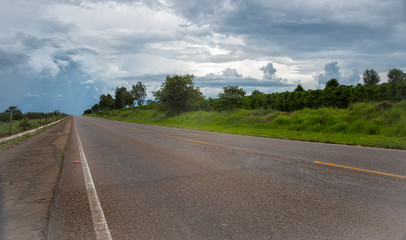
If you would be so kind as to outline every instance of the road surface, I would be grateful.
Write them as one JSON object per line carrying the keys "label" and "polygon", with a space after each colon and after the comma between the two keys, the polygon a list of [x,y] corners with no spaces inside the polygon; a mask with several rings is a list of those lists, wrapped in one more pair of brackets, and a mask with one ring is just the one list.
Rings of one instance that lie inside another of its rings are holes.
{"label": "road surface", "polygon": [[[46,239],[111,239],[147,239],[406,239],[406,152],[402,151],[260,138],[145,125],[75,116],[65,154],[60,180],[50,212]],[[95,189],[89,191],[89,179],[85,180],[84,174],[89,169]],[[88,193],[98,193],[89,206]],[[83,156],[79,150],[83,146]],[[104,218],[100,220],[100,212]]]}

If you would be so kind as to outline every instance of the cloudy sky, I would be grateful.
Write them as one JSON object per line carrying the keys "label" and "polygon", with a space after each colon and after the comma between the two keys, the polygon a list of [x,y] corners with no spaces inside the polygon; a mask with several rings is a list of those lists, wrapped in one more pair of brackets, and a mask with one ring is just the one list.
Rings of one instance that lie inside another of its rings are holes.
{"label": "cloudy sky", "polygon": [[98,102],[100,94],[113,93],[117,86],[129,87],[139,81],[146,85],[149,99],[153,98],[151,92],[157,90],[167,75],[180,74],[194,74],[196,83],[206,97],[215,97],[226,85],[238,85],[250,92],[255,89],[268,93],[292,90],[299,82],[307,89],[322,88],[328,79],[337,78],[340,83],[347,85],[360,83],[362,72],[373,67],[385,82],[388,69],[399,68],[406,71],[406,4],[404,0],[239,0],[155,0],[135,1],[127,0],[115,1],[93,0],[0,0],[0,112],[12,105],[18,105],[23,112],[60,110],[70,114],[82,114],[83,110]]}

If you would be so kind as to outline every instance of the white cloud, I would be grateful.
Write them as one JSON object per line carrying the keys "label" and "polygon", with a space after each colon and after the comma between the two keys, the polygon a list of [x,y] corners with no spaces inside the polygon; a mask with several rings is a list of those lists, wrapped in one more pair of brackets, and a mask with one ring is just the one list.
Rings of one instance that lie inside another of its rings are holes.
{"label": "white cloud", "polygon": [[79,84],[93,84],[96,82],[94,80],[90,79],[85,81],[84,81]]}
{"label": "white cloud", "polygon": [[[0,1],[0,70],[2,85],[8,86],[0,90],[0,103],[7,105],[18,98],[21,103],[35,91],[41,92],[40,88],[53,88],[51,92],[57,92],[66,97],[79,84],[91,86],[81,102],[93,103],[91,89],[96,94],[106,93],[118,86],[130,86],[137,81],[143,81],[151,90],[155,90],[168,74],[194,74],[204,90],[212,95],[222,87],[231,84],[239,84],[248,88],[261,87],[269,91],[284,90],[285,86],[301,82],[307,88],[319,87],[333,75],[344,84],[355,84],[364,70],[373,68],[383,75],[391,68],[406,68],[405,4],[403,0],[384,1],[372,0],[361,0],[346,2],[329,0],[321,1],[297,0],[288,3],[281,0],[265,1],[261,0],[241,1],[162,0],[154,1],[99,1],[95,0],[81,1],[18,0],[14,1]],[[341,64],[337,71],[322,67],[335,61]],[[53,94],[36,98],[51,98]]]}
{"label": "white cloud", "polygon": [[53,77],[57,75],[59,71],[59,66],[54,60],[52,56],[52,54],[53,50],[49,48],[40,48],[42,49],[35,50],[30,56],[29,66],[37,73],[42,73],[46,75],[49,75]]}

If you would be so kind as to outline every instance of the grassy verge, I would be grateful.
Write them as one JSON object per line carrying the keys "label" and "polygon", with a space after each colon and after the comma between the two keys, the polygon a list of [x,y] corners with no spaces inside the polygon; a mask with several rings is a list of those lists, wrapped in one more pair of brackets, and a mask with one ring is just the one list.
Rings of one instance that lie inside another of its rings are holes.
{"label": "grassy verge", "polygon": [[358,103],[347,109],[324,108],[316,109],[306,109],[290,113],[267,110],[239,110],[224,112],[207,112],[201,111],[184,113],[177,116],[170,117],[161,112],[150,110],[135,111],[129,110],[113,111],[104,115],[88,115],[108,119],[141,123],[165,126],[185,128],[227,133],[276,138],[320,142],[400,149],[406,149],[406,101],[393,104],[388,102],[378,103]]}
{"label": "grassy verge", "polygon": [[[26,124],[26,128],[24,131],[23,124],[23,120],[13,120],[12,127],[12,135],[15,134],[43,126],[52,122],[54,122],[54,120],[50,121],[47,123],[45,122],[45,118],[40,119],[34,119],[34,121],[31,119],[27,119]],[[0,137],[5,137],[9,136],[9,126],[10,128],[9,122],[0,122]]]}
{"label": "grassy verge", "polygon": [[[50,126],[43,127],[43,128],[36,131],[32,133],[28,133],[20,137],[13,139],[12,140],[0,143],[0,150],[11,147],[12,146],[19,143],[24,141],[44,131],[53,126],[54,125],[50,125]],[[38,127],[40,126],[35,126]],[[44,125],[43,123],[42,125]]]}

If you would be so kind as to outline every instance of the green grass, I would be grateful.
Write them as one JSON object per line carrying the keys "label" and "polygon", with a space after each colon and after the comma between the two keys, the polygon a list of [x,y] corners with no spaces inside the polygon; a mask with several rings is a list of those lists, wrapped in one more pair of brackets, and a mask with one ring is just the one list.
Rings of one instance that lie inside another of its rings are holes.
{"label": "green grass", "polygon": [[[46,125],[45,120],[45,118],[42,118],[40,124],[40,119],[34,119],[34,125],[32,119],[26,121],[26,131],[31,129],[36,128],[41,126]],[[12,127],[12,134],[14,134],[19,133],[24,131],[23,126],[23,120],[13,120]],[[9,122],[0,122],[0,137],[5,137],[9,135],[9,126],[10,128]],[[49,121],[48,124],[50,123]]]}
{"label": "green grass", "polygon": [[[52,126],[47,126],[39,130],[32,133],[29,133],[17,138],[1,143],[0,144],[0,150],[4,149],[9,148],[19,143],[29,139],[33,136],[34,136],[42,132],[51,127],[53,126],[51,125]],[[40,126],[35,125],[35,129],[36,128]],[[64,155],[64,152],[63,155],[62,154],[61,159]],[[42,124],[40,125],[46,125],[44,124],[46,123]],[[39,124],[39,119],[38,122]],[[8,134],[8,131],[7,132]]]}
{"label": "green grass", "polygon": [[188,112],[177,116],[169,117],[164,113],[152,110],[133,111],[129,110],[114,111],[104,116],[96,115],[91,116],[116,120],[166,126],[236,134],[296,140],[368,146],[385,148],[406,149],[406,101],[392,104],[388,102],[378,103],[358,103],[347,109],[326,108],[314,109],[306,109],[290,113],[267,110],[239,110],[224,112]]}

